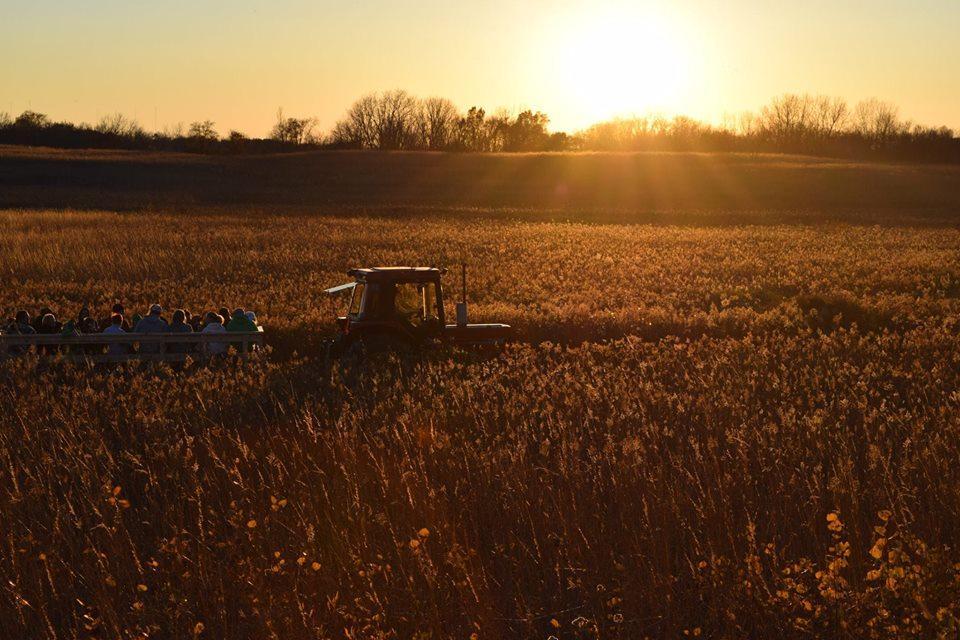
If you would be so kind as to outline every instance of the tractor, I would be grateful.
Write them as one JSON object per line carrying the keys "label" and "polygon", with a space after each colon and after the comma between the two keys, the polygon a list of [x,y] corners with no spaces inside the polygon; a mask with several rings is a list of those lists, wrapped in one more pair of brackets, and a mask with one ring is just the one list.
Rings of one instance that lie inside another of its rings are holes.
{"label": "tractor", "polygon": [[462,268],[462,299],[456,306],[456,322],[447,325],[444,308],[444,295],[441,279],[447,269],[432,267],[374,267],[350,269],[346,274],[355,280],[326,290],[327,294],[350,293],[350,299],[346,314],[337,318],[337,336],[330,345],[333,356],[361,352],[412,351],[445,344],[471,348],[489,349],[501,347],[513,334],[511,326],[504,324],[468,324],[467,319],[466,288],[466,267]]}

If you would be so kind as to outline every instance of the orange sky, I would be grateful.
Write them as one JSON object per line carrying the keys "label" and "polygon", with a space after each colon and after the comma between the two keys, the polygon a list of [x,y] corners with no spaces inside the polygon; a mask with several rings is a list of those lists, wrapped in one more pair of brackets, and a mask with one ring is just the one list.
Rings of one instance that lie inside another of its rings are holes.
{"label": "orange sky", "polygon": [[671,2],[488,0],[484,2],[359,0],[351,3],[286,0],[183,1],[150,2],[105,0],[82,3],[58,1],[8,4],[0,22],[0,110],[16,114],[29,107],[61,120],[95,122],[105,114],[121,112],[151,129],[210,118],[222,134],[233,128],[254,135],[266,135],[280,106],[289,115],[318,117],[322,127],[329,129],[355,97],[369,91],[402,87],[420,96],[445,95],[462,107],[541,109],[550,115],[553,129],[574,130],[606,116],[652,113],[683,114],[719,123],[725,113],[756,109],[771,97],[787,91],[831,94],[854,101],[872,96],[898,103],[902,116],[927,124],[960,125],[960,2],[953,0],[746,1],[678,0]]}

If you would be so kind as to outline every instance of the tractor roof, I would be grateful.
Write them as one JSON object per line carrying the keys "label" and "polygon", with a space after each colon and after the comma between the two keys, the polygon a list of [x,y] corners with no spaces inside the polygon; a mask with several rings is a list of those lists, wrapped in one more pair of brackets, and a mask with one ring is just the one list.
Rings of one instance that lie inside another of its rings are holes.
{"label": "tractor roof", "polygon": [[354,277],[359,281],[370,282],[411,281],[423,281],[434,280],[440,277],[446,270],[442,268],[430,267],[409,267],[397,266],[391,267],[357,268],[349,270],[347,274]]}

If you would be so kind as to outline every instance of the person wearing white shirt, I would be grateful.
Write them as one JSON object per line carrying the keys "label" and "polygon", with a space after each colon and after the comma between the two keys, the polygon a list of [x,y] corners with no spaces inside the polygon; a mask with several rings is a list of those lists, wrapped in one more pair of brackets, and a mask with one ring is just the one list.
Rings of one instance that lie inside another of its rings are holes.
{"label": "person wearing white shirt", "polygon": [[[226,329],[223,325],[223,319],[217,314],[213,312],[208,312],[205,317],[206,325],[201,332],[205,334],[212,333],[217,334],[222,333],[226,333]],[[207,344],[207,353],[214,355],[222,355],[227,353],[228,344],[224,343],[211,342]]]}

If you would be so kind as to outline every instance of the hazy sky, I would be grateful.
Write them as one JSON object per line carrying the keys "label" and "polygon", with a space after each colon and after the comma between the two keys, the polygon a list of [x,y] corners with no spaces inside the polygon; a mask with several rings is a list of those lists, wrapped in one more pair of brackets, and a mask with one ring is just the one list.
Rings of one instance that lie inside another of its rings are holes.
{"label": "hazy sky", "polygon": [[552,128],[571,130],[615,114],[681,113],[719,123],[723,114],[756,109],[774,95],[789,91],[831,94],[854,101],[873,96],[898,103],[902,115],[920,123],[960,126],[960,0],[677,0],[673,2],[541,0],[420,1],[192,0],[69,0],[0,1],[0,110],[16,114],[29,107],[57,119],[95,123],[103,115],[118,112],[135,117],[148,129],[210,118],[222,134],[233,129],[264,136],[281,106],[288,115],[319,117],[322,128],[329,128],[356,97],[373,90],[404,88],[420,96],[443,95],[462,107],[540,108],[551,116]]}

